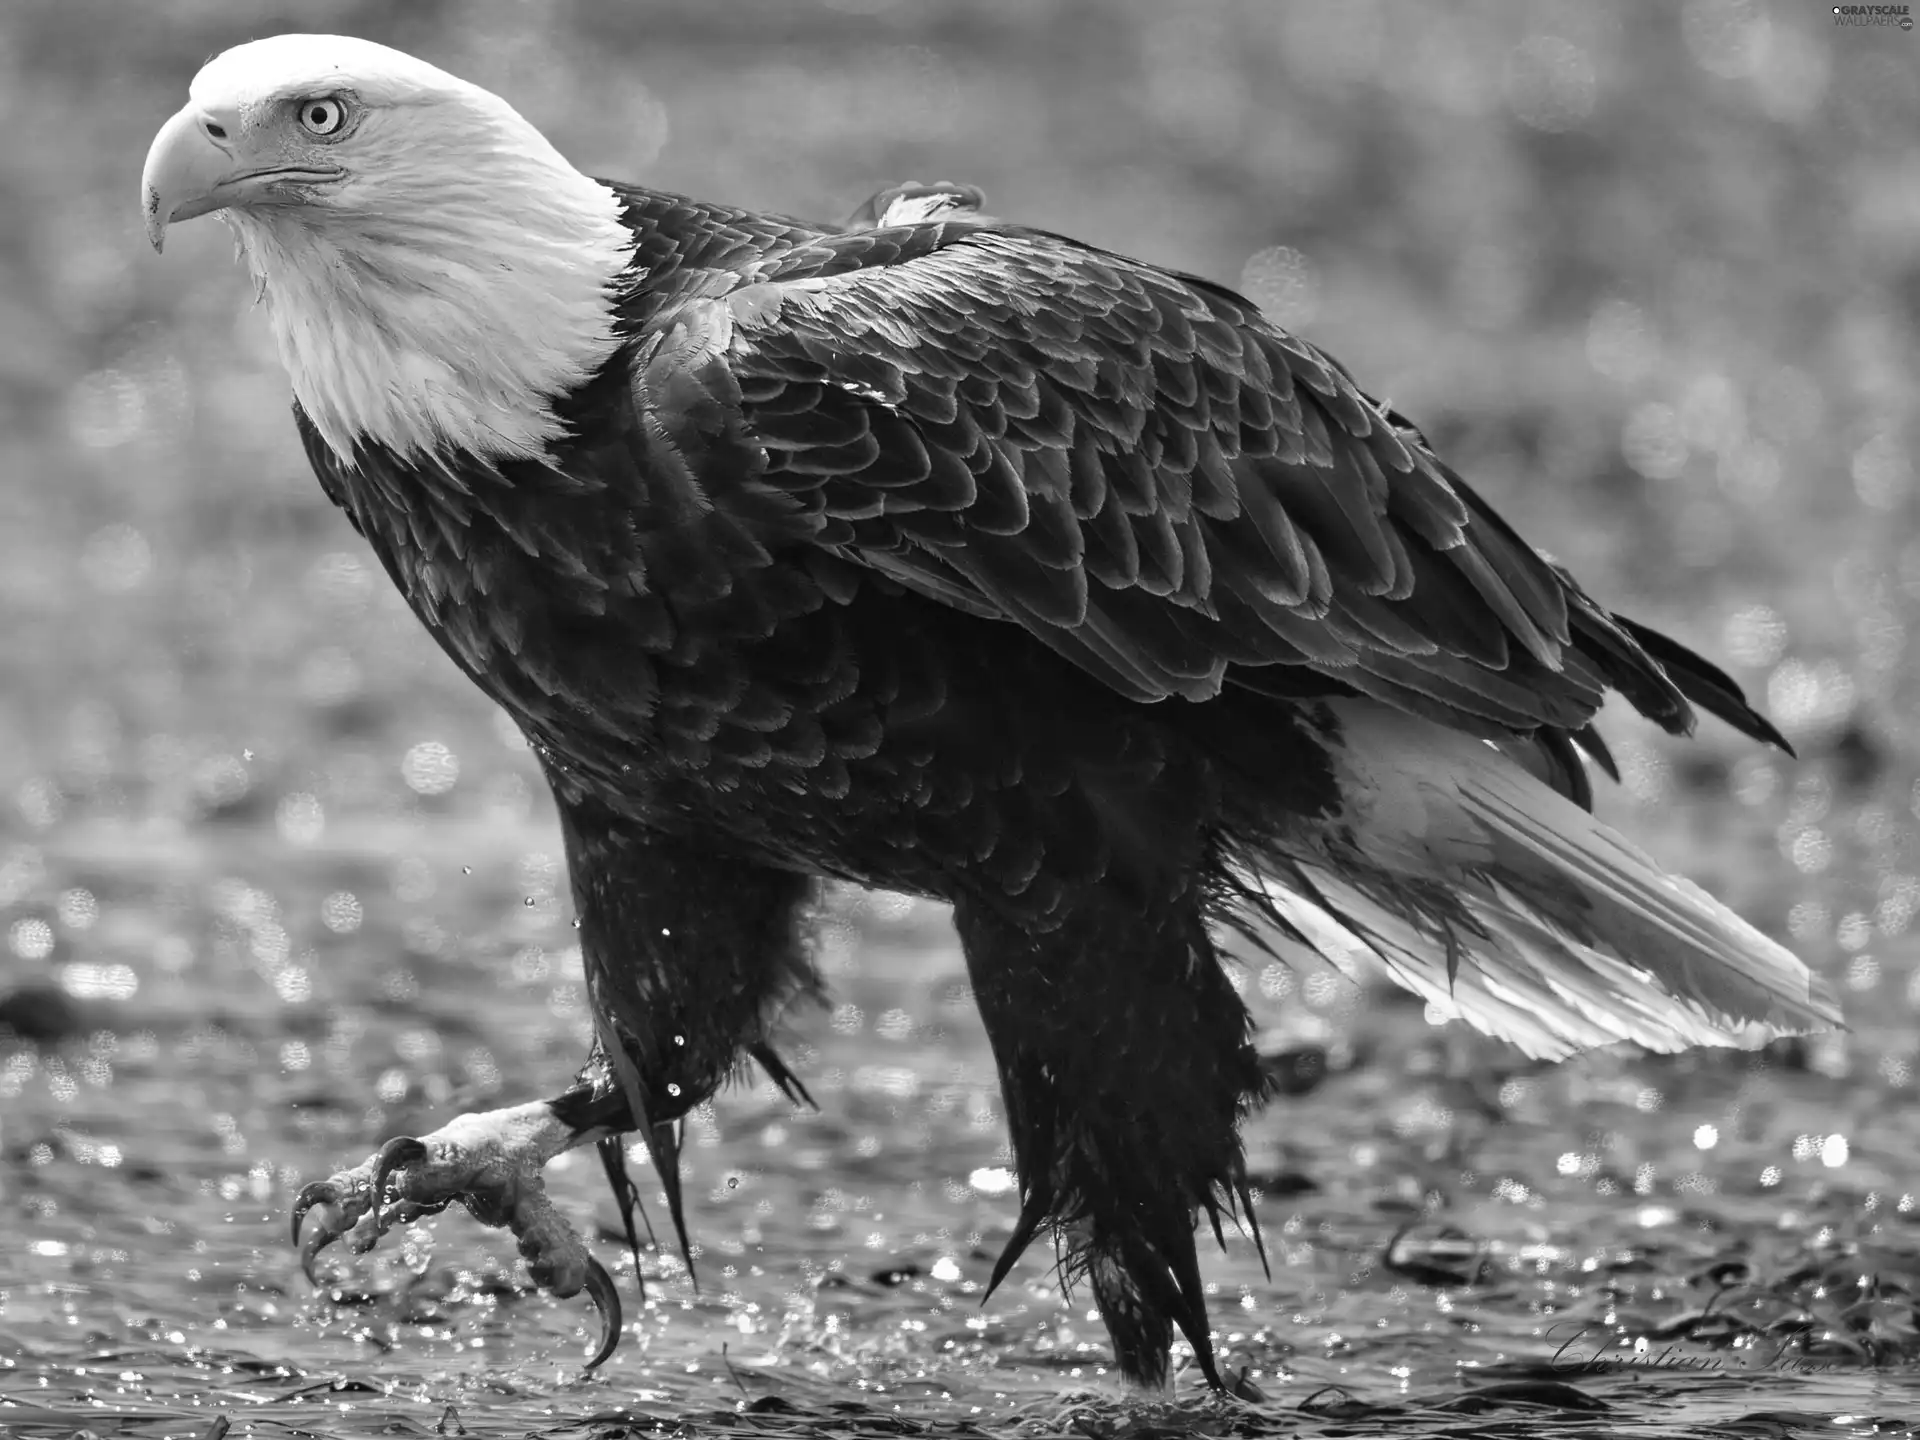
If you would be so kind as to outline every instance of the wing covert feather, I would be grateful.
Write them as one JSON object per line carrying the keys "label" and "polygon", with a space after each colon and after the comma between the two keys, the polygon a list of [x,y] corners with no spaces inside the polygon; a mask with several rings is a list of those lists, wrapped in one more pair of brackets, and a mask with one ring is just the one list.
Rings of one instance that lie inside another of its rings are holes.
{"label": "wing covert feather", "polygon": [[1336,361],[1276,327],[1234,292],[1037,231],[966,218],[823,237],[770,258],[734,293],[689,302],[734,378],[743,431],[766,455],[759,480],[819,514],[818,543],[945,603],[1018,623],[1131,699],[1209,698],[1244,667],[1309,666],[1336,682],[1476,732],[1584,726],[1611,682],[1662,723],[1690,724],[1687,703],[1646,652],[1433,456],[1415,429],[1359,391]]}

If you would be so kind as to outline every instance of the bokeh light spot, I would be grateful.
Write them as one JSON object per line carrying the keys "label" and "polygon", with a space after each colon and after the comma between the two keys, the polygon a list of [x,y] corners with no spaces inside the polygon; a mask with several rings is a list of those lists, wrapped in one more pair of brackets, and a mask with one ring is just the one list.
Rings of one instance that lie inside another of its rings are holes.
{"label": "bokeh light spot", "polygon": [[320,556],[307,571],[305,586],[308,596],[318,604],[340,612],[351,612],[364,607],[373,596],[374,576],[369,566],[360,556],[344,552],[333,552]]}
{"label": "bokeh light spot", "polygon": [[1275,324],[1290,330],[1298,330],[1311,324],[1319,312],[1320,284],[1316,267],[1304,253],[1291,247],[1277,245],[1257,251],[1247,261],[1241,273],[1240,288]]}
{"label": "bokeh light spot", "polygon": [[363,919],[363,905],[354,893],[342,890],[334,892],[326,896],[321,905],[322,922],[328,930],[336,934],[351,934],[359,928]]}
{"label": "bokeh light spot", "polygon": [[1508,106],[1519,121],[1537,130],[1553,133],[1576,129],[1591,116],[1595,105],[1596,79],[1592,62],[1584,48],[1560,36],[1531,36],[1509,52],[1504,79]]}
{"label": "bokeh light spot", "polygon": [[1855,680],[1837,660],[1823,660],[1813,665],[1798,659],[1788,659],[1776,668],[1767,682],[1767,706],[1772,719],[1790,739],[1799,742],[1836,730],[1852,715],[1855,702]]}
{"label": "bokeh light spot", "polygon": [[324,829],[324,808],[317,797],[307,793],[296,793],[284,797],[276,807],[275,823],[278,833],[290,844],[304,846],[315,844],[320,838]]}
{"label": "bokeh light spot", "polygon": [[1874,510],[1895,511],[1904,505],[1913,488],[1913,470],[1909,454],[1896,434],[1883,432],[1872,437],[1855,452],[1851,464],[1851,473],[1856,491],[1863,504]]}
{"label": "bokeh light spot", "polygon": [[1016,1187],[1017,1179],[1011,1170],[1003,1167],[982,1167],[971,1172],[968,1179],[969,1186],[980,1195],[997,1196],[1011,1193]]}
{"label": "bokeh light spot", "polygon": [[101,592],[111,594],[128,593],[144,585],[152,570],[152,551],[146,538],[137,528],[117,521],[94,532],[87,540],[81,553],[80,567],[88,582]]}
{"label": "bokeh light spot", "polygon": [[131,999],[139,988],[139,979],[132,967],[124,964],[89,963],[73,963],[62,968],[59,977],[61,988],[74,998],[120,1001]]}
{"label": "bokeh light spot", "polygon": [[402,777],[409,788],[421,796],[438,796],[450,791],[458,781],[460,771],[458,759],[448,746],[438,741],[425,741],[410,747],[401,764]]}
{"label": "bokeh light spot", "polygon": [[1776,611],[1763,603],[1743,606],[1729,619],[1723,634],[1723,643],[1729,658],[1740,665],[1762,668],[1775,664],[1785,652],[1788,636],[1787,624]]}
{"label": "bokeh light spot", "polygon": [[1627,463],[1636,472],[1649,480],[1671,480],[1681,475],[1686,467],[1689,453],[1676,408],[1663,402],[1651,401],[1637,406],[1628,417],[1622,432],[1621,451]]}
{"label": "bokeh light spot", "polygon": [[55,942],[53,928],[43,920],[36,918],[26,918],[15,921],[8,929],[9,947],[17,957],[28,960],[46,959],[52,952]]}
{"label": "bokeh light spot", "polygon": [[1686,0],[1682,10],[1682,28],[1685,40],[1697,64],[1710,73],[1723,78],[1735,79],[1753,75],[1764,62],[1770,39],[1770,18],[1758,0]]}
{"label": "bokeh light spot", "polygon": [[1601,302],[1593,312],[1587,328],[1586,351],[1588,362],[1597,373],[1622,385],[1633,385],[1650,373],[1660,361],[1660,347],[1647,316],[1640,306],[1621,298]]}
{"label": "bokeh light spot", "polygon": [[58,902],[58,913],[61,924],[67,929],[81,931],[91,928],[98,918],[100,913],[98,901],[91,891],[84,888],[76,887],[62,892]]}

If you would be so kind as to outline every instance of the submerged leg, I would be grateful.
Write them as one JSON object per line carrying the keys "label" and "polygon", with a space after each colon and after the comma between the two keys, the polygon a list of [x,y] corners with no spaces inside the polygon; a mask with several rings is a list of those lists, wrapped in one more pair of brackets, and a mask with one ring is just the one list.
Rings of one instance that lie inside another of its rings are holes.
{"label": "submerged leg", "polygon": [[545,1194],[539,1171],[556,1155],[585,1143],[639,1129],[649,1144],[685,1252],[675,1124],[752,1055],[789,1094],[805,1094],[767,1045],[767,1032],[789,1000],[816,987],[801,928],[813,887],[807,877],[746,862],[700,842],[663,836],[602,812],[561,807],[590,1000],[600,1034],[594,1057],[574,1088],[553,1099],[460,1117],[428,1136],[393,1139],[359,1165],[304,1189],[293,1213],[294,1234],[310,1277],[318,1251],[345,1235],[354,1252],[365,1252],[388,1228],[463,1202],[481,1222],[511,1229],[537,1283],[563,1297],[587,1288],[610,1324],[594,1364],[607,1357],[618,1332],[618,1303],[606,1274]]}
{"label": "submerged leg", "polygon": [[997,1285],[1038,1230],[1051,1229],[1061,1249],[1063,1278],[1085,1277],[1111,1336],[1122,1374],[1139,1384],[1163,1385],[1175,1325],[1184,1333],[1209,1384],[1224,1389],[1211,1346],[1194,1233],[1198,1211],[1205,1209],[1216,1233],[1237,1207],[1252,1225],[1237,1122],[1263,1095],[1263,1078],[1249,1035],[1248,1014],[1221,968],[1196,902],[1149,915],[1105,892],[1095,892],[1051,932],[1033,933],[975,902],[958,905],[956,918],[976,996],[999,1069],[1022,1198],[1020,1219],[993,1275]]}

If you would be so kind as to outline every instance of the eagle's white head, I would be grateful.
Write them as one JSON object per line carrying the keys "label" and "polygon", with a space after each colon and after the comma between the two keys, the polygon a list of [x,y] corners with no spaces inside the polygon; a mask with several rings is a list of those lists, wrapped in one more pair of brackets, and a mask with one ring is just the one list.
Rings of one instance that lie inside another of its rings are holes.
{"label": "eagle's white head", "polygon": [[634,244],[610,189],[573,169],[531,124],[493,94],[400,52],[355,37],[284,35],[235,47],[210,61],[191,82],[189,102],[156,135],[143,172],[143,203],[149,236],[158,250],[169,223],[219,210],[228,221],[263,293],[296,396],[328,445],[349,462],[356,444],[373,440],[410,455],[443,446],[501,458],[539,455],[560,432],[550,401],[592,374],[614,349],[612,292]]}

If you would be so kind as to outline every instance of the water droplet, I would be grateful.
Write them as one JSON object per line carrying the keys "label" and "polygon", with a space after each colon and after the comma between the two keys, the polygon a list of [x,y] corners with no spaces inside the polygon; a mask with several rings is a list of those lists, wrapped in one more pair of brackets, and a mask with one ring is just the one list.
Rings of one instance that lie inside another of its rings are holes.
{"label": "water droplet", "polygon": [[676,1046],[684,1046],[686,1042],[684,1035],[675,1035],[673,1039]]}
{"label": "water droplet", "polygon": [[681,1087],[676,1083],[670,1082],[666,1087],[669,1094],[677,1097],[681,1092]]}

